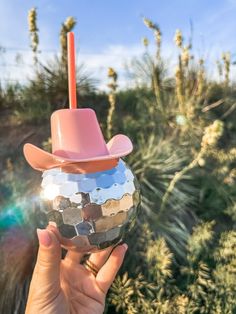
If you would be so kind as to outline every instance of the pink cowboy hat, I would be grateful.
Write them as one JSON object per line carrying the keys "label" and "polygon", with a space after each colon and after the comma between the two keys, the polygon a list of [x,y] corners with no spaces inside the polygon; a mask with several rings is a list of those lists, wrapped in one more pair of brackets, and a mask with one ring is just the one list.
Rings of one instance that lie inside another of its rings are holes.
{"label": "pink cowboy hat", "polygon": [[106,144],[94,111],[86,108],[87,109],[63,109],[55,111],[51,117],[52,153],[47,152],[34,145],[28,143],[24,145],[24,154],[27,161],[34,169],[42,171],[53,168],[58,167],[62,168],[66,171],[81,172],[94,172],[112,168],[117,164],[119,158],[128,154],[132,151],[133,147],[131,141],[127,136],[119,134],[115,136]]}

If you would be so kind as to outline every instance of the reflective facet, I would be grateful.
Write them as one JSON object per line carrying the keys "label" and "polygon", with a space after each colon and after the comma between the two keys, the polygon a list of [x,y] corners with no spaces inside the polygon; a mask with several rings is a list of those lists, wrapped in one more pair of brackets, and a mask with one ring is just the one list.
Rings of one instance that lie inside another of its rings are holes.
{"label": "reflective facet", "polygon": [[70,207],[71,204],[69,199],[62,196],[57,196],[57,198],[56,196],[52,202],[53,206],[53,209],[58,210],[62,212],[65,209],[69,207]]}
{"label": "reflective facet", "polygon": [[67,181],[60,185],[59,192],[59,194],[65,197],[69,197],[73,195],[77,192],[78,192],[79,188],[78,183],[76,182],[71,181]]}
{"label": "reflective facet", "polygon": [[78,235],[88,235],[94,233],[94,229],[92,224],[93,223],[88,221],[84,221],[76,225],[76,230]]}
{"label": "reflective facet", "polygon": [[92,220],[92,221],[100,217],[102,217],[102,210],[101,206],[93,203],[90,203],[85,205],[82,210],[83,214],[83,218],[87,220]]}
{"label": "reflective facet", "polygon": [[47,208],[46,208],[48,220],[56,224],[62,236],[66,239],[67,244],[69,240],[73,246],[79,251],[88,252],[99,250],[119,242],[132,224],[136,215],[138,206],[140,202],[139,188],[138,183],[130,169],[126,165],[123,160],[120,159],[116,167],[111,169],[94,173],[83,174],[75,173],[67,173],[58,168],[45,171],[43,174],[42,187],[42,194],[46,199]]}
{"label": "reflective facet", "polygon": [[58,229],[63,237],[70,239],[75,237],[76,235],[77,237],[77,233],[75,227],[70,225],[64,224],[58,226],[57,225]]}
{"label": "reflective facet", "polygon": [[125,223],[127,219],[128,215],[127,212],[120,212],[113,216],[107,217],[103,217],[94,222],[95,228],[95,232],[103,232],[113,228],[116,226],[119,226]]}
{"label": "reflective facet", "polygon": [[84,180],[80,181],[79,182],[79,190],[85,192],[90,192],[96,188],[97,187],[96,182],[96,180],[91,178],[84,178]]}
{"label": "reflective facet", "polygon": [[71,196],[70,195],[69,201],[70,199],[70,202],[77,204],[82,204],[82,196],[79,192],[79,194],[75,194]]}
{"label": "reflective facet", "polygon": [[101,205],[103,216],[107,216],[114,215],[119,212],[129,210],[134,204],[134,202],[133,195],[127,194],[125,194],[121,199],[117,200],[110,200],[106,201],[103,205]]}
{"label": "reflective facet", "polygon": [[82,216],[81,209],[79,209],[75,207],[68,207],[62,212],[63,222],[66,224],[70,225],[74,225],[78,224],[78,222],[82,221]]}
{"label": "reflective facet", "polygon": [[62,225],[64,223],[62,218],[62,214],[59,211],[55,210],[51,210],[53,211],[49,211],[47,215],[48,221],[52,221],[53,222],[58,226]]}

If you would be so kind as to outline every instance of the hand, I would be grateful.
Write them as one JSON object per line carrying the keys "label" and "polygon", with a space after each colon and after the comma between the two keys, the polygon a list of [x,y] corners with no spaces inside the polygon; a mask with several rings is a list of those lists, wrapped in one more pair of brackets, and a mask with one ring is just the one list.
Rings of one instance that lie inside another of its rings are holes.
{"label": "hand", "polygon": [[89,260],[96,265],[99,270],[96,276],[83,265],[79,263],[84,254],[72,251],[68,251],[66,256],[62,261],[61,256],[61,246],[56,233],[51,230],[48,229],[44,230],[38,230],[39,248],[38,255],[31,283],[26,309],[26,314],[82,314],[101,314],[104,310],[106,294],[114,279],[123,261],[125,253],[128,248],[126,244],[120,245],[114,248],[110,247],[100,252],[91,254]]}

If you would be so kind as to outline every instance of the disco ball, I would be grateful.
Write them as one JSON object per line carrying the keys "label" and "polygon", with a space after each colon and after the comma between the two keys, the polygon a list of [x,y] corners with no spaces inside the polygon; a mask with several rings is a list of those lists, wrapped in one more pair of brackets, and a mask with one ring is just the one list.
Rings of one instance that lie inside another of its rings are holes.
{"label": "disco ball", "polygon": [[44,208],[49,223],[56,225],[62,237],[62,243],[65,248],[70,249],[75,249],[82,252],[92,252],[97,251],[118,243],[133,225],[137,212],[140,201],[140,192],[138,183],[132,172],[122,159],[119,159],[117,166],[111,169],[99,172],[82,174],[76,173],[69,173],[63,172],[61,168],[54,168],[43,172],[42,189],[42,199],[44,199]]}

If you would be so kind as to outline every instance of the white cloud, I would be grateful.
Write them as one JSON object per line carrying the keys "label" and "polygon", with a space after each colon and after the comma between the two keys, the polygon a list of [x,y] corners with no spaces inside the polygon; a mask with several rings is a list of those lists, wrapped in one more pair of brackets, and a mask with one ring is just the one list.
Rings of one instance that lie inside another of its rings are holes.
{"label": "white cloud", "polygon": [[79,54],[77,59],[85,64],[87,69],[93,74],[95,78],[99,79],[99,84],[98,88],[102,90],[106,90],[107,88],[106,86],[108,82],[107,75],[107,71],[108,67],[113,67],[117,72],[119,76],[119,87],[122,88],[127,87],[128,82],[126,78],[125,64],[129,63],[133,58],[141,55],[143,51],[142,47],[138,46],[131,46],[116,45],[112,46],[109,46],[100,53],[83,54],[83,53]]}
{"label": "white cloud", "polygon": [[[126,78],[125,67],[124,65],[130,62],[132,58],[140,56],[144,49],[140,46],[128,46],[118,45],[116,46],[109,46],[100,53],[84,53],[82,52],[77,54],[77,60],[78,64],[83,63],[88,71],[93,77],[99,81],[98,88],[101,90],[107,90],[106,86],[108,82],[107,75],[107,71],[108,67],[113,67],[119,75],[119,87],[122,88],[126,87],[128,82]],[[7,82],[18,81],[22,83],[26,83],[28,78],[32,77],[34,69],[32,52],[27,50],[25,51],[21,51],[20,55],[13,51],[6,51],[2,56],[0,63],[0,80]],[[40,61],[43,63],[51,59],[55,56],[55,52],[43,52],[40,56]],[[18,54],[18,64],[16,61],[16,57]]]}
{"label": "white cloud", "polygon": [[[118,82],[120,89],[131,87],[133,83],[127,75],[125,65],[130,65],[132,59],[141,56],[144,51],[144,49],[141,44],[137,45],[127,46],[121,45],[113,45],[107,46],[101,53],[86,53],[82,51],[77,53],[77,64],[83,63],[90,74],[91,73],[92,77],[98,80],[98,89],[107,91],[108,78],[107,77],[107,71],[108,67],[113,67],[117,72],[119,77]],[[0,81],[18,81],[21,83],[27,83],[27,80],[32,77],[34,69],[32,51],[26,50],[21,52],[21,58],[18,58],[21,62],[16,63],[16,51],[9,51],[4,54],[0,55]],[[216,61],[221,55],[221,47],[216,45],[203,54],[207,60],[206,66],[207,66],[209,73],[209,77],[217,78],[218,74],[217,75]],[[162,49],[162,54],[167,62],[169,73],[173,74],[174,69],[177,62],[177,58],[178,50],[175,48],[173,43],[164,43]],[[41,63],[45,63],[54,57],[56,52],[42,52],[40,56]],[[149,49],[150,53],[154,53],[155,48],[152,44]],[[194,51],[199,58],[203,55],[196,50]],[[233,67],[232,72],[232,77],[235,72]]]}

